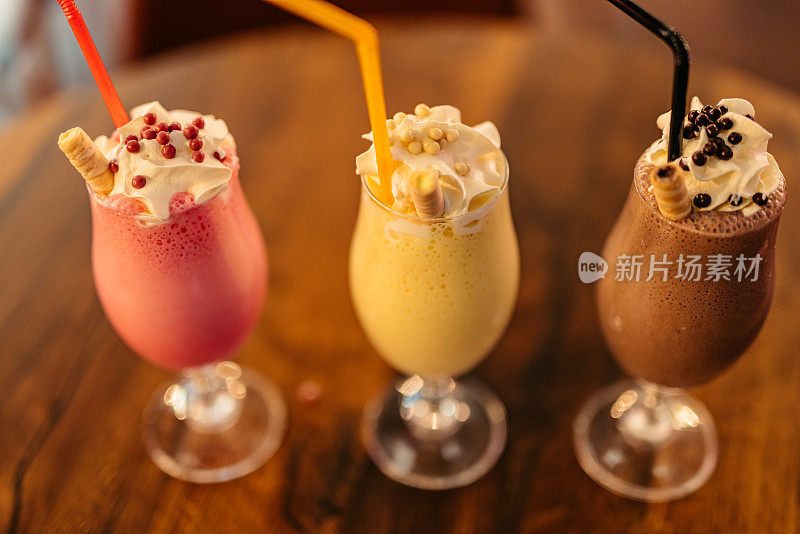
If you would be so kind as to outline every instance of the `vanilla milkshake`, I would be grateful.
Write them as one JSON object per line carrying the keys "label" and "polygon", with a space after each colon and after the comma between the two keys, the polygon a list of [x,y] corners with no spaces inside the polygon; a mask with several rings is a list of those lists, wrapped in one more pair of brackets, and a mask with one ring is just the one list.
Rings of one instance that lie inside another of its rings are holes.
{"label": "vanilla milkshake", "polygon": [[363,329],[379,354],[396,370],[409,376],[367,404],[362,424],[363,440],[375,464],[389,477],[407,485],[427,489],[445,489],[470,484],[494,466],[505,445],[507,428],[503,402],[474,379],[453,380],[481,362],[490,353],[508,325],[516,300],[519,281],[519,252],[508,199],[508,164],[501,150],[498,129],[488,121],[469,128],[461,122],[460,110],[451,106],[431,107],[420,103],[412,114],[398,113],[387,122],[394,168],[391,178],[392,205],[378,201],[379,182],[374,146],[357,158],[357,171],[362,181],[360,208],[350,252],[350,286],[353,303]]}
{"label": "vanilla milkshake", "polygon": [[[489,122],[470,128],[460,123],[460,112],[452,106],[437,106],[418,114],[398,114],[389,122],[393,156],[400,163],[392,178],[394,206],[383,206],[371,192],[377,189],[375,159],[373,148],[357,159],[357,170],[363,181],[360,210],[351,249],[350,284],[353,302],[363,328],[379,353],[398,371],[425,376],[457,376],[467,372],[487,356],[507,326],[516,300],[519,278],[519,254],[508,201],[507,186],[508,169],[496,128]],[[435,169],[441,183],[443,210],[434,218],[419,217],[408,187],[410,174],[419,169]]]}

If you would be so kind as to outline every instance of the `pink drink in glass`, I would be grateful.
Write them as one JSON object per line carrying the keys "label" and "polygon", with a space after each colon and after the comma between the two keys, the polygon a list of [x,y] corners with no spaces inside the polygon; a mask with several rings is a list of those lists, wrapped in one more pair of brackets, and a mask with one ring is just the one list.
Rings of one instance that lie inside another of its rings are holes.
{"label": "pink drink in glass", "polygon": [[92,251],[95,283],[102,306],[114,328],[133,351],[156,365],[177,370],[231,358],[254,326],[260,313],[266,289],[267,262],[265,246],[259,227],[246,201],[238,179],[238,159],[232,149],[224,162],[233,172],[228,188],[204,203],[196,204],[188,193],[178,193],[171,199],[169,220],[162,224],[145,224],[135,215],[142,207],[137,201],[122,197],[100,200],[90,193],[93,224],[93,240]]}

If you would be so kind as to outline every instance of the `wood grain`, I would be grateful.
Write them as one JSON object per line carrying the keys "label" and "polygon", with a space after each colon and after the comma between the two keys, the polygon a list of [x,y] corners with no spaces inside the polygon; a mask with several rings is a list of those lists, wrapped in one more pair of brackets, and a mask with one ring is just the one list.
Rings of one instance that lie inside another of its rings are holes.
{"label": "wood grain", "polygon": [[[304,26],[194,46],[128,68],[115,77],[122,98],[128,105],[158,99],[167,107],[196,109],[225,118],[238,141],[243,186],[265,234],[271,261],[269,297],[259,326],[242,350],[240,361],[272,377],[289,400],[291,421],[285,443],[270,463],[246,478],[221,485],[197,486],[170,479],[152,464],[140,444],[140,413],[150,392],[169,375],[132,355],[109,327],[94,293],[89,259],[90,221],[84,187],[55,145],[58,132],[78,124],[94,136],[112,128],[94,89],[63,95],[15,123],[39,125],[21,136],[17,128],[0,132],[0,147],[18,146],[0,169],[0,310],[0,529],[10,532],[221,532],[240,531],[348,533],[667,532],[796,532],[800,526],[798,495],[800,472],[800,359],[796,356],[800,345],[800,217],[791,198],[779,230],[777,292],[766,326],[748,353],[724,376],[696,392],[716,417],[721,444],[720,463],[709,483],[687,499],[670,504],[646,505],[623,500],[601,489],[581,471],[571,451],[571,420],[586,396],[621,375],[604,346],[595,317],[593,288],[579,283],[574,267],[581,251],[599,251],[625,197],[634,164],[641,151],[659,134],[654,121],[669,102],[669,55],[653,56],[585,37],[546,37],[514,23],[466,22],[441,26],[418,22],[380,26],[389,111],[410,110],[417,102],[455,104],[469,124],[491,119],[497,123],[512,170],[511,199],[522,252],[523,279],[516,316],[496,352],[475,372],[507,402],[511,426],[509,446],[497,467],[473,486],[439,494],[404,488],[383,477],[367,458],[357,437],[361,407],[393,374],[369,346],[352,312],[346,281],[347,248],[356,214],[359,183],[354,174],[354,156],[367,146],[359,137],[368,127],[355,56],[349,43]],[[770,147],[791,184],[800,173],[800,100],[741,73],[721,70],[699,60],[694,67],[690,91],[708,101],[739,95],[754,102],[760,122],[775,134]],[[295,401],[296,386],[310,378],[323,385],[323,399],[313,407]]]}

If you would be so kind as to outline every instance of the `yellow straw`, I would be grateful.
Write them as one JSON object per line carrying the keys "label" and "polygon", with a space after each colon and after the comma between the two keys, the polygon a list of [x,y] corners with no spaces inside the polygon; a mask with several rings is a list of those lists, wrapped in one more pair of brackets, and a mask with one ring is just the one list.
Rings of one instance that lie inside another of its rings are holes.
{"label": "yellow straw", "polygon": [[393,169],[388,132],[386,125],[386,111],[379,53],[379,41],[377,31],[370,23],[330,3],[320,0],[264,0],[270,3],[349,39],[355,43],[367,102],[369,119],[372,130],[377,161],[380,186],[379,199],[390,207],[394,201],[391,188],[391,176]]}

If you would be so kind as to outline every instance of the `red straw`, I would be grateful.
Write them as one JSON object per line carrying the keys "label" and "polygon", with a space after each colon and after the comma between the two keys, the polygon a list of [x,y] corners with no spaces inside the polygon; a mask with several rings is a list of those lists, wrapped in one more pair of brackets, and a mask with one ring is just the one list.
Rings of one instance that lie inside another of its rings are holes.
{"label": "red straw", "polygon": [[117,129],[130,120],[114,87],[84,21],[83,17],[75,4],[75,0],[57,0],[63,11],[81,49],[113,121]]}

